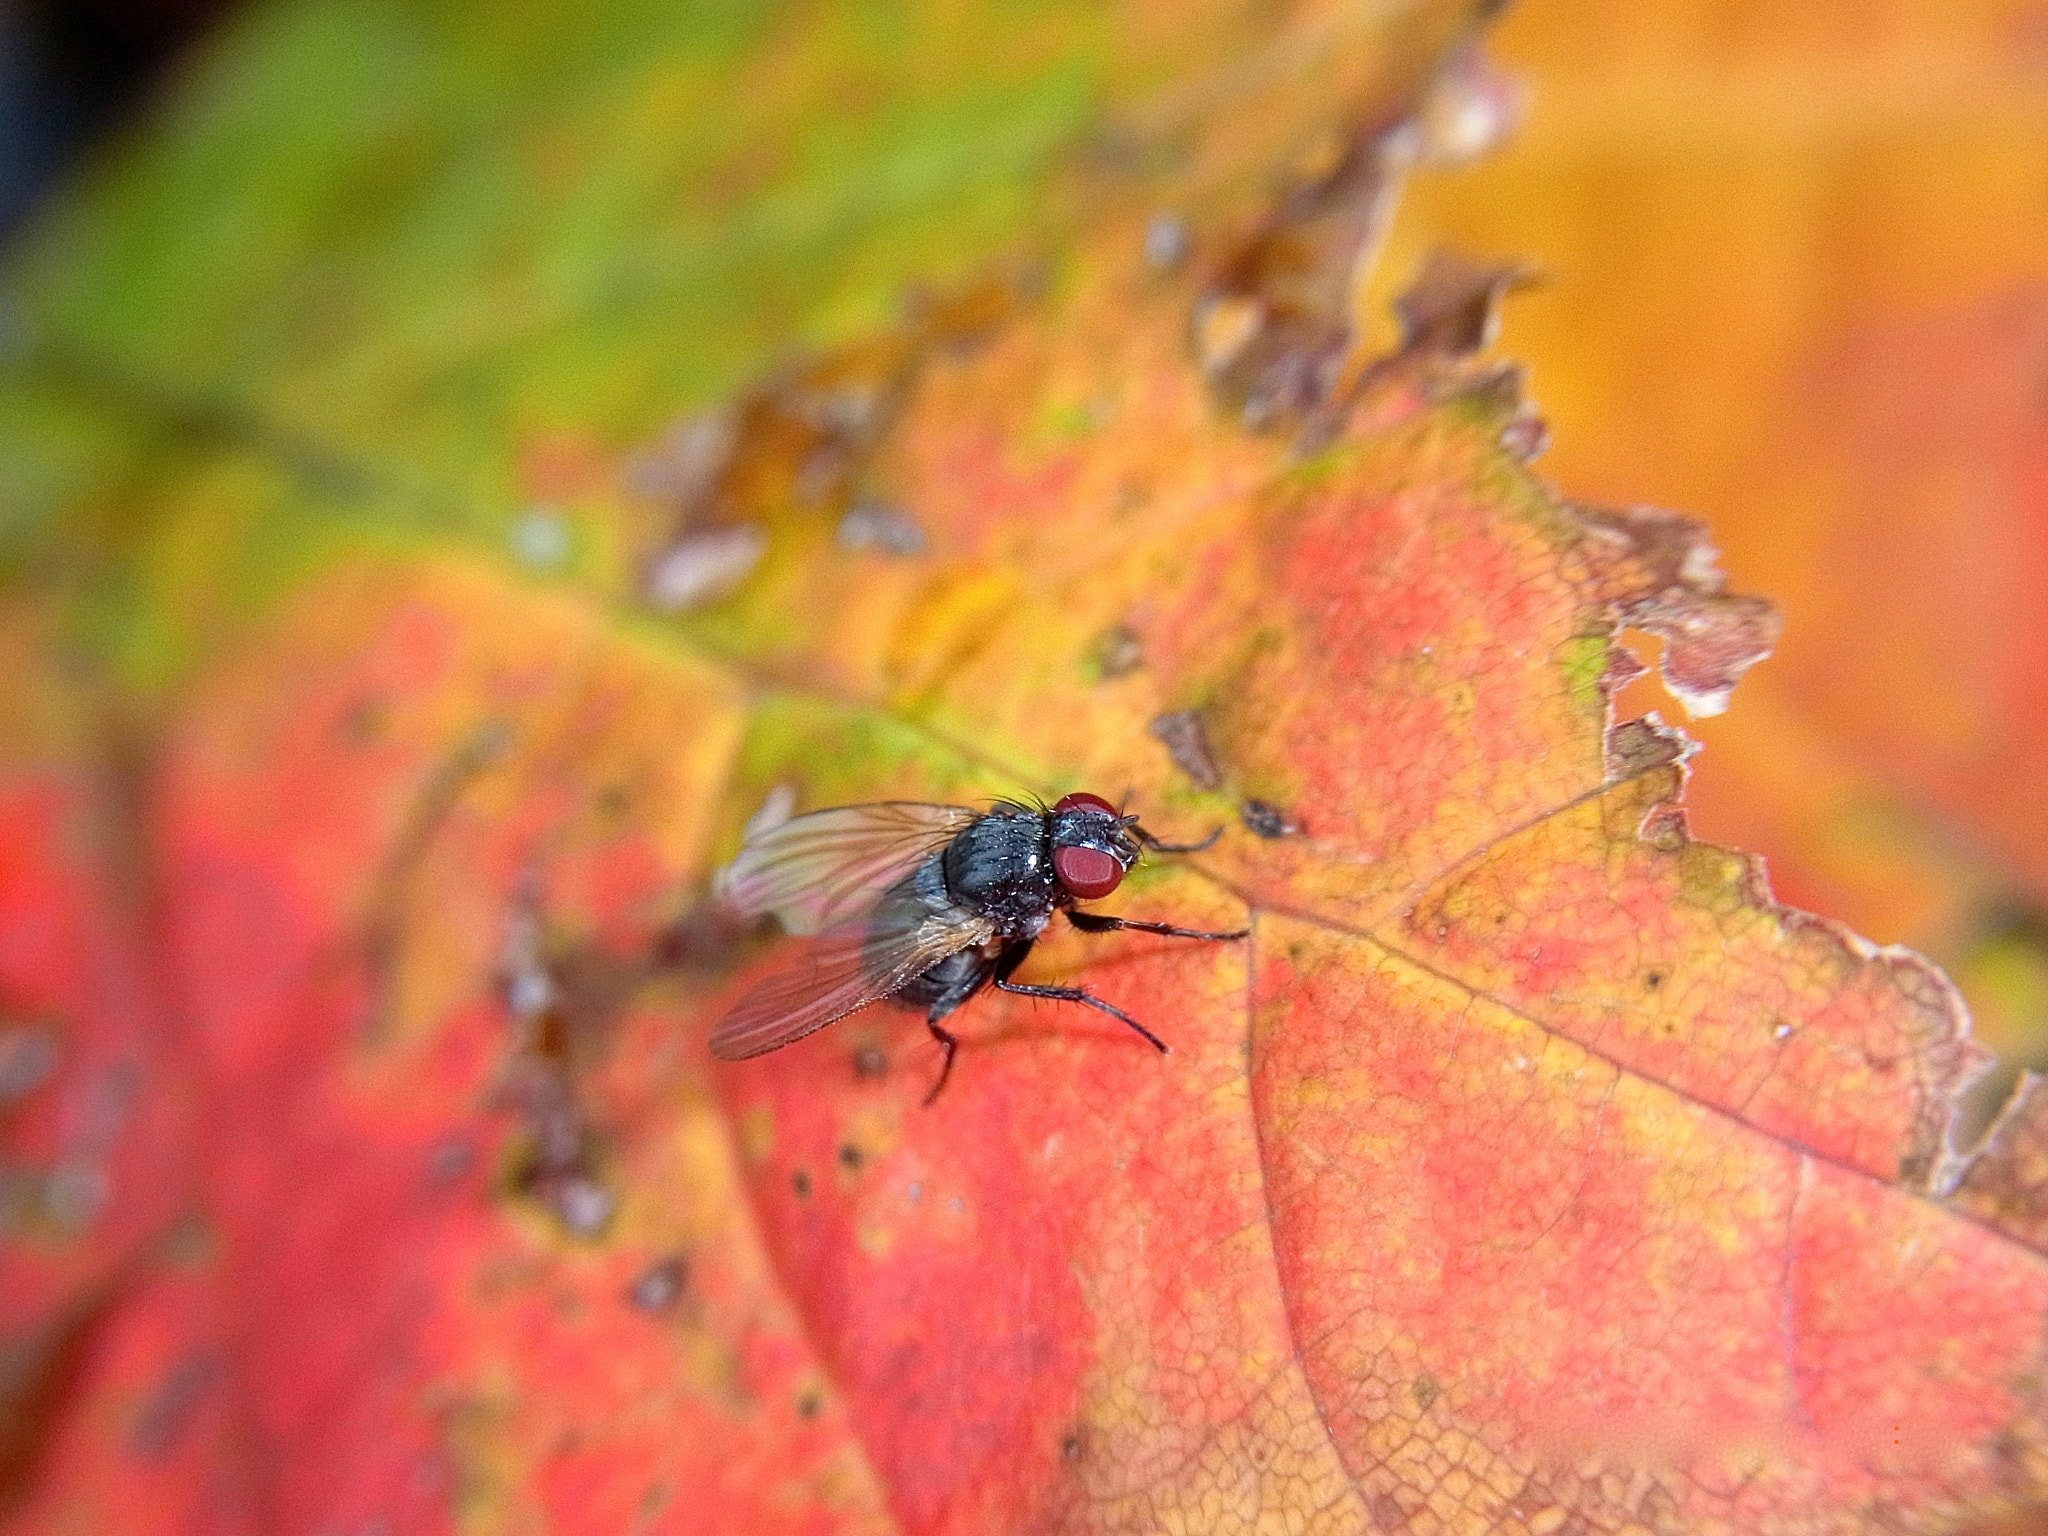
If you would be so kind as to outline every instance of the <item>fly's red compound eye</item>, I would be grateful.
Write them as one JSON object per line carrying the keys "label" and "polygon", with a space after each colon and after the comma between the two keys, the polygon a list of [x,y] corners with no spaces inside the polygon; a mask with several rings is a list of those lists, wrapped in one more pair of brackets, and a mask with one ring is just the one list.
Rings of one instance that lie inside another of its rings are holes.
{"label": "fly's red compound eye", "polygon": [[1119,813],[1107,800],[1088,792],[1075,792],[1062,797],[1054,806],[1055,813],[1081,808],[1098,810],[1114,819]]}
{"label": "fly's red compound eye", "polygon": [[1075,897],[1085,900],[1097,899],[1114,892],[1125,874],[1123,865],[1109,852],[1086,846],[1070,846],[1055,850],[1053,857],[1054,871],[1062,885]]}

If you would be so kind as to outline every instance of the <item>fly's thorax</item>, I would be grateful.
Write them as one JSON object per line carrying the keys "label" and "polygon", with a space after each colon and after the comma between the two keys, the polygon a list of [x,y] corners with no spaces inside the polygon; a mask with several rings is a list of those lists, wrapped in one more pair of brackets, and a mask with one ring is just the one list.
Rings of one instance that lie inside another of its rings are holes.
{"label": "fly's thorax", "polygon": [[1053,909],[1055,889],[1045,814],[1030,808],[1001,806],[956,835],[941,854],[946,892],[952,902],[989,920],[1001,935],[1012,937],[1036,935]]}

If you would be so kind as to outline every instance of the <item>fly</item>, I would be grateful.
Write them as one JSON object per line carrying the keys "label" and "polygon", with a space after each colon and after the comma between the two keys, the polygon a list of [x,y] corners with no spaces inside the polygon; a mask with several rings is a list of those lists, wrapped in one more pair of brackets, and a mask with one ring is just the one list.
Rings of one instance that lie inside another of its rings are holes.
{"label": "fly", "polygon": [[1210,844],[1164,844],[1099,796],[1075,792],[1047,808],[1000,800],[989,810],[914,802],[882,802],[820,810],[749,835],[722,880],[725,898],[749,917],[770,913],[804,942],[790,963],[752,987],[718,1022],[709,1039],[714,1055],[737,1061],[778,1049],[879,1000],[922,1013],[945,1062],[926,1102],[933,1102],[950,1077],[958,1042],[943,1021],[985,987],[1023,996],[1084,1004],[1124,1023],[1163,1053],[1168,1045],[1137,1019],[1083,987],[1025,984],[1011,980],[1057,911],[1084,934],[1131,930],[1210,941],[1241,940],[1249,931],[1209,932],[1082,911],[1076,905],[1111,895],[1145,849],[1190,853]]}

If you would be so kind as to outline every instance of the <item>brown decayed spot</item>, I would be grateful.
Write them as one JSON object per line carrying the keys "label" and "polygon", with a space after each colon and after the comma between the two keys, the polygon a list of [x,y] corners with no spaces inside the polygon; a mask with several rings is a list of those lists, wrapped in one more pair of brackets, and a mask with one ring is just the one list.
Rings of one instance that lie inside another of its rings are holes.
{"label": "brown decayed spot", "polygon": [[1200,789],[1212,791],[1221,787],[1222,777],[1200,715],[1194,709],[1161,714],[1150,723],[1149,731],[1165,745],[1175,765]]}

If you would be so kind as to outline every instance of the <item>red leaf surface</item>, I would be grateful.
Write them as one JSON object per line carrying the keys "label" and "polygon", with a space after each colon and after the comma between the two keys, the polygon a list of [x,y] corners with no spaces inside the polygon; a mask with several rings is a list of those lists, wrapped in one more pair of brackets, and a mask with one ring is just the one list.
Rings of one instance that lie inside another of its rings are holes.
{"label": "red leaf surface", "polygon": [[[1196,260],[1163,270],[1127,200],[1099,208],[1053,284],[990,283],[769,381],[670,441],[661,515],[623,489],[628,448],[582,486],[558,438],[525,443],[526,463],[630,556],[668,620],[454,545],[330,552],[192,686],[140,759],[89,712],[32,610],[11,628],[0,968],[9,1064],[58,1053],[6,1127],[25,1217],[0,1273],[12,1335],[8,1479],[22,1529],[953,1531],[1940,1531],[2047,1498],[2040,1348],[2048,1301],[2037,1134],[2016,1118],[1974,1166],[1948,1136],[1957,1096],[1981,1065],[1952,987],[1928,963],[1775,904],[1755,862],[1688,837],[1683,738],[1611,707],[1639,666],[1615,638],[1631,624],[1666,636],[1673,687],[1717,702],[1771,641],[1767,611],[1724,590],[1699,527],[1658,513],[1574,508],[1525,469],[1533,432],[1513,378],[1477,356],[1501,273],[1440,269],[1394,355],[1363,358],[1343,299],[1430,114],[1407,70],[1267,207],[1234,183],[1187,215]],[[1161,1059],[1108,1020],[1003,997],[973,1003],[952,1087],[922,1107],[937,1054],[913,1017],[873,1009],[770,1058],[722,1066],[703,1047],[711,1021],[776,955],[707,896],[747,817],[786,785],[801,804],[1122,789],[1162,835],[1223,838],[1128,881],[1115,911],[1253,933],[1235,946],[1062,934],[1033,955],[1032,976],[1084,978],[1172,1042]]]}

